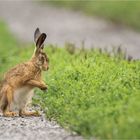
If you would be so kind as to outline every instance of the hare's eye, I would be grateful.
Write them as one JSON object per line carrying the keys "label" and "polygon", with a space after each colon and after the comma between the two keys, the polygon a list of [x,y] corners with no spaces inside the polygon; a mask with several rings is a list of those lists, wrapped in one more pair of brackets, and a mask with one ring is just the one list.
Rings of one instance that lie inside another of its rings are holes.
{"label": "hare's eye", "polygon": [[40,62],[41,61],[45,60],[44,59],[44,58],[41,54],[39,57]]}
{"label": "hare's eye", "polygon": [[43,57],[42,55],[41,60],[44,61],[44,56]]}

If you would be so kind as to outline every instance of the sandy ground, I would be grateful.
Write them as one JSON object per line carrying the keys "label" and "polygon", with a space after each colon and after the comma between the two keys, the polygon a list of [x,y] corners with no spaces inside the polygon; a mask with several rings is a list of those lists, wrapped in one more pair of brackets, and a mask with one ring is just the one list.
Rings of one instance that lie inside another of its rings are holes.
{"label": "sandy ground", "polygon": [[47,43],[62,45],[66,42],[70,42],[75,43],[78,48],[81,44],[84,40],[85,47],[102,47],[100,48],[116,46],[117,47],[121,45],[123,49],[127,48],[127,53],[135,58],[140,58],[140,33],[135,32],[129,29],[105,21],[97,18],[88,17],[79,12],[75,12],[48,6],[47,4],[42,4],[35,2],[31,2],[27,0],[25,1],[10,1],[4,2],[6,1],[0,1],[0,15],[7,23],[12,31],[17,37],[23,41],[27,41],[32,42],[33,40],[33,33],[36,27],[40,27],[40,29],[48,34],[48,38]]}
{"label": "sandy ground", "polygon": [[43,113],[41,117],[23,117],[25,118],[19,117],[4,117],[0,116],[0,140],[37,140],[81,140],[83,139],[79,136],[72,134],[69,132],[68,132],[62,128],[55,122],[51,122],[45,119],[45,115]]}

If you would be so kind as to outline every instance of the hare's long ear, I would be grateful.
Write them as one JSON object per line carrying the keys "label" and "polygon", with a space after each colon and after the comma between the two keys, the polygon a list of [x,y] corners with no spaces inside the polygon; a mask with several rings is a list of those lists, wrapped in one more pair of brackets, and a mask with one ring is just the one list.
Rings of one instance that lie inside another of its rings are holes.
{"label": "hare's long ear", "polygon": [[44,47],[44,42],[47,36],[45,33],[42,33],[39,37],[37,41],[36,42],[36,49],[35,54],[38,55],[41,51],[42,53],[42,51]]}
{"label": "hare's long ear", "polygon": [[41,34],[40,30],[38,29],[40,28],[37,28],[34,33],[34,39],[35,43],[36,43],[38,39]]}
{"label": "hare's long ear", "polygon": [[36,47],[40,49],[43,49],[44,45],[44,42],[47,36],[45,33],[42,33],[39,37],[36,43]]}

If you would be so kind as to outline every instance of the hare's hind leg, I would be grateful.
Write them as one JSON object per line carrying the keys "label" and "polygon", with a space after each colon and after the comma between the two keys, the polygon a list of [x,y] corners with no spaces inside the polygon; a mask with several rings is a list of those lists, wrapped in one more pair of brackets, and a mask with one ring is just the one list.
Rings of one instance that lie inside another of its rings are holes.
{"label": "hare's hind leg", "polygon": [[40,116],[39,112],[37,111],[28,111],[29,109],[29,105],[31,105],[33,94],[34,96],[34,91],[32,90],[27,93],[27,97],[24,99],[29,99],[27,100],[26,101],[24,105],[20,107],[19,112],[19,116],[36,116],[36,117]]}
{"label": "hare's hind leg", "polygon": [[33,116],[37,117],[41,116],[39,112],[35,111],[26,111],[23,109],[22,108],[19,112],[19,116],[27,116],[28,117]]}
{"label": "hare's hind leg", "polygon": [[12,117],[17,115],[17,113],[16,112],[12,112],[11,109],[11,105],[13,101],[13,92],[11,87],[9,86],[8,86],[4,88],[3,93],[4,91],[1,101],[1,109],[3,113],[3,116],[8,117]]}

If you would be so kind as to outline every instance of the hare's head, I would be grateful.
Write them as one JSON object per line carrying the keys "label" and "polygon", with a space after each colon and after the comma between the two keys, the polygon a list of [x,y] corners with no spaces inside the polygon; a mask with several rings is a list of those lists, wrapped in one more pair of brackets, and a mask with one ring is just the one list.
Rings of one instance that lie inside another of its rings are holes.
{"label": "hare's head", "polygon": [[41,33],[38,27],[35,31],[34,35],[34,39],[36,46],[34,54],[34,57],[33,57],[35,61],[37,67],[38,66],[40,69],[41,67],[41,70],[47,71],[49,69],[48,62],[49,64],[49,60],[46,53],[44,51],[43,53],[44,46],[44,42],[47,36],[45,33]]}

